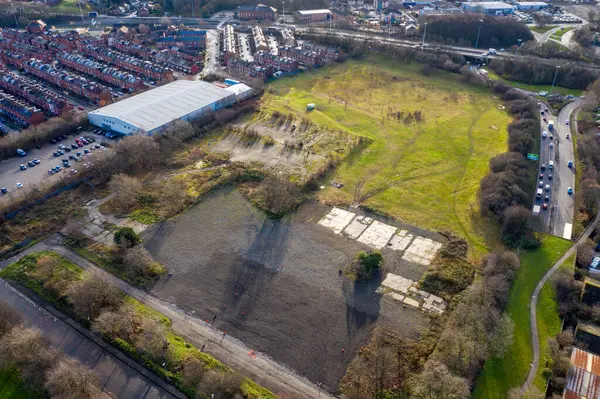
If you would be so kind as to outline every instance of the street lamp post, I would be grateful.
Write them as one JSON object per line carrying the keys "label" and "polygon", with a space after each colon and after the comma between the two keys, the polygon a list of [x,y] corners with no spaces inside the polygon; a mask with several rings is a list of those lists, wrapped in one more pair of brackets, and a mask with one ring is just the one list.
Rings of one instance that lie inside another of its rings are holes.
{"label": "street lamp post", "polygon": [[555,81],[556,83],[557,76],[560,66],[557,65],[556,68],[555,74],[553,80],[550,92],[549,94],[552,94],[554,86],[555,86]]}
{"label": "street lamp post", "polygon": [[80,12],[80,14],[82,22],[84,21],[84,19],[81,6],[81,1],[83,0],[78,0],[78,4]]}
{"label": "street lamp post", "polygon": [[475,48],[478,48],[478,45],[480,34],[481,29],[483,20],[479,20],[479,25],[477,37],[476,41]]}
{"label": "street lamp post", "polygon": [[16,9],[13,4],[12,11],[13,9],[13,13],[15,20],[15,24],[16,22],[17,29],[20,29],[19,23],[17,17],[16,13]]}
{"label": "street lamp post", "polygon": [[426,30],[427,26],[427,22],[425,22],[424,25],[424,30],[422,42],[422,52],[424,49],[425,44]]}
{"label": "street lamp post", "polygon": [[518,51],[522,42],[522,39],[518,39],[517,42],[517,46],[516,53],[518,56]]}

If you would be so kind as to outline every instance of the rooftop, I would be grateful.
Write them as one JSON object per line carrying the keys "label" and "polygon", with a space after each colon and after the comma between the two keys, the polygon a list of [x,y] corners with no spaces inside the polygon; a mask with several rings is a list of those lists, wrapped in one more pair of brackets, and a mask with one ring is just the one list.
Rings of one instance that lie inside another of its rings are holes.
{"label": "rooftop", "polygon": [[548,6],[548,3],[544,2],[534,1],[521,1],[516,3],[519,5],[526,6]]}
{"label": "rooftop", "polygon": [[312,10],[297,10],[299,11],[296,11],[302,15],[319,14],[326,13],[330,13],[332,12],[328,9],[316,9]]}
{"label": "rooftop", "polygon": [[472,2],[464,3],[462,4],[466,4],[471,8],[482,7],[485,9],[500,9],[515,8],[515,7],[505,2],[497,1],[491,1],[489,2]]}
{"label": "rooftop", "polygon": [[193,81],[179,80],[90,112],[89,114],[116,118],[135,126],[144,131],[149,132],[157,128],[231,95],[231,92],[206,82],[200,81]]}
{"label": "rooftop", "polygon": [[600,397],[600,357],[578,348],[573,348],[571,359],[571,364],[567,376],[567,382],[563,398],[573,399],[594,398]]}

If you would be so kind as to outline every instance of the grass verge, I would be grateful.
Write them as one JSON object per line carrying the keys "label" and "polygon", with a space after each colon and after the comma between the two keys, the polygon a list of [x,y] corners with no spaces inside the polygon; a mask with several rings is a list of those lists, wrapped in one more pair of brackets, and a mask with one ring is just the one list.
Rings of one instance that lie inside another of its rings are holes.
{"label": "grass verge", "polygon": [[548,32],[548,31],[553,29],[557,27],[555,26],[545,26],[541,27],[537,26],[529,26],[529,29],[532,31],[543,34],[544,33]]}
{"label": "grass verge", "polygon": [[573,253],[563,264],[560,269],[543,287],[538,298],[537,314],[538,334],[540,345],[540,355],[541,353],[540,366],[534,383],[541,391],[545,391],[547,381],[542,375],[544,367],[549,356],[547,343],[548,339],[557,335],[561,332],[562,322],[558,314],[558,302],[556,296],[556,291],[553,284],[560,271],[569,271],[573,272],[575,265],[576,253]]}
{"label": "grass verge", "polygon": [[[67,295],[59,295],[58,292],[67,292],[70,285],[86,277],[88,273],[77,265],[62,257],[52,252],[44,251],[31,254],[24,257],[0,271],[0,277],[23,286],[29,289],[45,300],[82,324],[89,327],[89,321],[81,320],[74,311]],[[170,365],[177,365],[170,368],[166,368],[136,348],[132,343],[120,339],[106,340],[188,395],[194,398],[194,392],[183,386],[180,366],[182,362],[191,357],[195,357],[203,361],[205,369],[216,369],[229,372],[229,368],[211,356],[199,350],[174,333],[171,329],[171,321],[165,316],[131,297],[124,295],[124,302],[131,304],[138,314],[158,320],[167,327],[166,339],[174,349],[173,358],[169,360]],[[241,385],[242,390],[247,398],[267,399],[277,397],[273,393],[246,378]],[[59,266],[49,274],[42,270],[41,261],[49,257],[58,261]],[[0,373],[0,384],[2,376]]]}
{"label": "grass verge", "polygon": [[[521,266],[516,275],[515,280],[511,288],[506,311],[515,324],[514,338],[512,344],[503,358],[496,358],[486,361],[484,368],[477,380],[472,398],[477,399],[503,399],[512,387],[521,386],[527,378],[533,356],[531,337],[531,327],[529,319],[529,303],[534,290],[540,279],[567,250],[572,244],[571,242],[554,236],[540,235],[541,247],[533,251],[525,251],[520,254]],[[545,319],[550,319],[550,311],[541,315]]]}
{"label": "grass verge", "polygon": [[[488,69],[488,77],[492,79],[501,81],[509,86],[518,88],[529,91],[536,92],[544,91],[548,92],[552,89],[552,85],[535,85],[512,81],[498,75],[494,72]],[[570,94],[574,96],[581,96],[583,90],[579,89],[571,89],[555,86],[552,93],[558,93],[562,95],[566,95]]]}
{"label": "grass verge", "polygon": [[571,27],[569,28],[562,28],[560,29],[550,36],[550,38],[555,39],[560,41],[563,35],[575,28]]}
{"label": "grass verge", "polygon": [[21,379],[17,370],[12,368],[2,368],[0,371],[0,398],[5,399],[40,399],[44,396],[25,387]]}

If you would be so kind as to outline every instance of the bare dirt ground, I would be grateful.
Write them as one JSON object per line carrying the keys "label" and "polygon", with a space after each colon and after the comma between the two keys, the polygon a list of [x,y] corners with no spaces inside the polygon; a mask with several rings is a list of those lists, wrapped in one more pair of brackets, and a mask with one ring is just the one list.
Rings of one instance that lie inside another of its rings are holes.
{"label": "bare dirt ground", "polygon": [[[335,391],[348,365],[375,324],[389,327],[408,337],[415,338],[428,326],[428,315],[375,292],[380,280],[362,284],[356,284],[338,274],[365,245],[338,235],[317,223],[331,208],[315,203],[304,204],[292,218],[272,220],[256,209],[235,189],[229,188],[214,192],[198,205],[176,219],[152,226],[143,234],[146,246],[156,259],[175,271],[173,276],[156,284],[151,292],[204,319],[214,322],[215,326],[252,347],[291,367],[315,382],[323,383],[328,390]],[[384,249],[385,270],[416,280],[424,273],[425,267],[404,262],[396,251]],[[439,239],[436,234],[412,228],[419,234]]]}

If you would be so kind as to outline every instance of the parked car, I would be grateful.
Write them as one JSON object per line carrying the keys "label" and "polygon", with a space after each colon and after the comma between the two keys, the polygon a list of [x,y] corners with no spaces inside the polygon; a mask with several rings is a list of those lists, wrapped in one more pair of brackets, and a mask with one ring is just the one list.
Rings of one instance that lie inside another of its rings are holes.
{"label": "parked car", "polygon": [[572,195],[573,191],[572,187],[568,187],[567,192],[569,195]]}
{"label": "parked car", "polygon": [[26,170],[27,168],[28,167],[24,164],[21,164],[20,166],[20,170]]}
{"label": "parked car", "polygon": [[17,149],[16,151],[19,156],[26,156],[27,154],[24,150],[20,149]]}
{"label": "parked car", "polygon": [[84,152],[85,154],[89,154],[92,152],[90,150],[86,148],[85,150],[84,148]]}
{"label": "parked car", "polygon": [[16,185],[17,188],[23,188],[23,184],[19,182],[17,182]]}
{"label": "parked car", "polygon": [[4,194],[8,193],[8,189],[6,187],[2,187],[0,190],[2,193],[3,194]]}
{"label": "parked car", "polygon": [[540,181],[538,185],[538,187],[543,188],[544,186],[544,182],[542,181]]}
{"label": "parked car", "polygon": [[570,160],[568,162],[568,166],[570,169],[573,165],[573,162],[574,161]]}
{"label": "parked car", "polygon": [[552,173],[549,173],[548,175],[548,179],[551,180],[552,180],[553,176]]}
{"label": "parked car", "polygon": [[40,160],[36,158],[35,158],[31,161],[33,161],[33,163],[37,165],[38,164],[40,164]]}
{"label": "parked car", "polygon": [[28,167],[32,167],[36,165],[32,162],[34,161],[28,161],[27,165]]}

